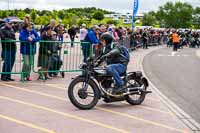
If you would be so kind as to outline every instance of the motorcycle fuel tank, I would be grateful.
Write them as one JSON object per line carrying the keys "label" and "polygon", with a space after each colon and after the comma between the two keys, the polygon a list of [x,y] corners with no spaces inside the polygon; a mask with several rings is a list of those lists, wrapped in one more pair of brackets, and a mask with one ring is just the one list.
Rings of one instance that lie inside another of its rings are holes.
{"label": "motorcycle fuel tank", "polygon": [[103,75],[107,75],[108,74],[106,70],[106,68],[98,67],[93,69],[95,70],[94,71],[98,74]]}

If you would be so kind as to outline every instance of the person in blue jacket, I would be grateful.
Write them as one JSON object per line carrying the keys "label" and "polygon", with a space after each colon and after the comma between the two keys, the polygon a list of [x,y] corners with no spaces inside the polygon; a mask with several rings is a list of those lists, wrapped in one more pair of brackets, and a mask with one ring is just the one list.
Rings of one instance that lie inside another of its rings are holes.
{"label": "person in blue jacket", "polygon": [[30,81],[31,81],[30,76],[31,68],[31,64],[32,64],[34,60],[34,56],[36,53],[36,41],[37,43],[40,39],[40,38],[37,32],[33,29],[32,30],[32,26],[29,24],[25,24],[21,32],[20,33],[19,40],[21,41],[20,48],[20,53],[22,54],[24,63],[23,66],[22,71],[24,74],[25,80]]}
{"label": "person in blue jacket", "polygon": [[97,38],[97,33],[99,29],[100,28],[96,25],[94,25],[91,30],[90,28],[88,31],[88,33],[85,38],[85,42],[89,42],[89,44],[87,43],[83,43],[82,47],[84,58],[84,62],[86,62],[86,60],[90,55],[91,51],[93,48],[93,46],[98,45],[99,41],[98,36]]}

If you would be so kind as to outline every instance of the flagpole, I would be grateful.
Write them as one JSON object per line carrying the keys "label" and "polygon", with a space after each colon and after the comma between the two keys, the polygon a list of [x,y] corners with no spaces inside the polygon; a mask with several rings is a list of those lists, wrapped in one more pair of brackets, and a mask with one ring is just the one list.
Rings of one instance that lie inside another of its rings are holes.
{"label": "flagpole", "polygon": [[135,0],[134,0],[133,5],[132,18],[132,33],[134,30],[134,20],[135,16],[134,18],[134,12]]}

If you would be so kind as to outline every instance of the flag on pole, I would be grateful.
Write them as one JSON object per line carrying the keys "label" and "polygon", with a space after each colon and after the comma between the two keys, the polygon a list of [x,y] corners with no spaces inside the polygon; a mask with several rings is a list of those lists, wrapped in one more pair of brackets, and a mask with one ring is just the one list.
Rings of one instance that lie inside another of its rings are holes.
{"label": "flag on pole", "polygon": [[132,31],[134,28],[134,19],[138,11],[139,4],[139,0],[134,0],[133,9],[132,22]]}

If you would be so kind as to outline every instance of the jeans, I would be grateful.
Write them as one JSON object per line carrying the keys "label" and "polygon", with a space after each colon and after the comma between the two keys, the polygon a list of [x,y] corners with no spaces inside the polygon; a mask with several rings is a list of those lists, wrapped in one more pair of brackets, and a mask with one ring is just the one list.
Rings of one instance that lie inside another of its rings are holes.
{"label": "jeans", "polygon": [[124,81],[121,79],[120,75],[126,72],[126,66],[123,64],[111,64],[109,65],[108,65],[106,69],[108,73],[112,75],[115,81],[117,86],[123,86],[124,85]]}
{"label": "jeans", "polygon": [[147,49],[148,48],[147,41],[143,41],[143,49]]}
{"label": "jeans", "polygon": [[34,59],[33,60],[34,56],[35,55],[23,55],[24,64],[23,65],[22,72],[24,73],[24,77],[29,78],[30,77],[31,67],[34,62],[33,63]]}
{"label": "jeans", "polygon": [[84,41],[81,41],[81,43],[83,55],[84,59],[83,57],[83,62],[86,62],[87,58],[90,56],[92,48],[91,49],[91,44]]}
{"label": "jeans", "polygon": [[177,51],[179,43],[174,43],[173,51]]}
{"label": "jeans", "polygon": [[1,76],[2,80],[4,77],[4,79],[9,78],[11,78],[11,74],[9,74],[12,70],[15,60],[16,52],[16,50],[12,50],[10,51],[2,51],[2,58],[4,61],[3,65],[2,72],[7,72],[7,74],[2,74]]}

